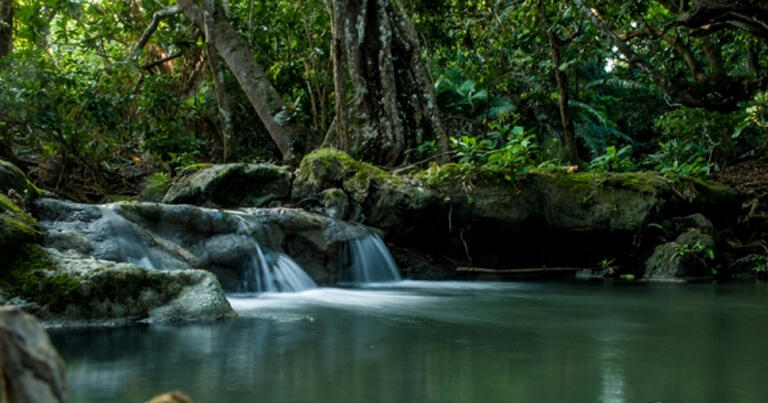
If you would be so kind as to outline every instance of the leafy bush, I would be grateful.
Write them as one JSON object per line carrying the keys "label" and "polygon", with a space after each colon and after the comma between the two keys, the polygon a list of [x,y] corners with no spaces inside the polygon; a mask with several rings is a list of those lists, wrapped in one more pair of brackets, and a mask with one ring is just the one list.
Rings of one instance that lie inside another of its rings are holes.
{"label": "leafy bush", "polygon": [[474,80],[466,79],[457,69],[447,68],[438,78],[435,84],[435,89],[438,105],[441,111],[479,121],[486,120],[495,120],[513,111],[514,107],[508,98],[490,96],[487,89]]}
{"label": "leafy bush", "polygon": [[710,173],[713,163],[709,162],[707,158],[712,151],[704,148],[697,144],[687,143],[677,139],[671,139],[667,141],[659,143],[659,151],[653,154],[648,155],[643,162],[645,165],[669,177],[693,177],[706,178]]}
{"label": "leafy bush", "polygon": [[488,126],[491,130],[486,134],[487,138],[482,139],[466,136],[457,139],[451,137],[451,145],[455,157],[459,163],[480,165],[496,170],[512,171],[518,173],[526,172],[528,166],[534,165],[538,146],[534,135],[526,133],[523,127],[506,124],[492,123]]}
{"label": "leafy bush", "polygon": [[619,172],[629,172],[634,171],[638,168],[631,158],[632,152],[632,146],[626,146],[618,150],[617,150],[615,146],[610,146],[605,149],[604,154],[595,158],[590,162],[589,167],[592,170],[604,172],[614,171]]}

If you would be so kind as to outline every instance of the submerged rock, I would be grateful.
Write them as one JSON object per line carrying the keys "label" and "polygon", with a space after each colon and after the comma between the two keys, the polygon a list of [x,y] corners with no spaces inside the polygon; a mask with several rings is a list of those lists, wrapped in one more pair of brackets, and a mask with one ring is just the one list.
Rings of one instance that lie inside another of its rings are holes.
{"label": "submerged rock", "polygon": [[175,391],[156,396],[145,403],[193,403],[192,399],[181,391]]}
{"label": "submerged rock", "polygon": [[175,181],[162,199],[162,203],[177,204],[188,204],[206,207],[271,207],[289,199],[293,175],[287,167],[281,167],[269,164],[256,164],[236,163],[220,165],[200,165],[191,167],[184,170]]}
{"label": "submerged rock", "polygon": [[68,401],[64,362],[59,355],[41,324],[32,316],[22,311],[18,307],[4,306],[0,308],[0,374],[2,374],[2,392],[3,400],[7,402],[30,403],[59,403]]}

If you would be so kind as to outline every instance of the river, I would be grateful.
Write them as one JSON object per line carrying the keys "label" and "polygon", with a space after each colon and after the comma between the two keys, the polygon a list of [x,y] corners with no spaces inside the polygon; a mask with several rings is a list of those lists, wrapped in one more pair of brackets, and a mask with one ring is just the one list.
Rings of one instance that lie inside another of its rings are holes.
{"label": "river", "polygon": [[179,388],[198,402],[663,402],[759,402],[768,397],[768,289],[765,284],[697,284],[693,285],[593,282],[402,282],[358,288],[321,288],[298,293],[247,295],[232,295],[228,298],[241,317],[229,321],[205,324],[140,326],[112,329],[53,329],[52,340],[66,361],[73,402],[141,402],[154,395]]}

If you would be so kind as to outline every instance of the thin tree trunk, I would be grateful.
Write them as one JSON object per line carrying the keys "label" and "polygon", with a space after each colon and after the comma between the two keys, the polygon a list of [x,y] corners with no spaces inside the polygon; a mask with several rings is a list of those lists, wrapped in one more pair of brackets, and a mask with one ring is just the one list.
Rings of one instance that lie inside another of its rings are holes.
{"label": "thin tree trunk", "polygon": [[579,165],[581,162],[578,152],[578,148],[575,137],[575,129],[569,103],[569,80],[566,72],[561,69],[562,63],[561,42],[552,28],[545,12],[543,3],[539,1],[539,17],[545,25],[546,32],[550,47],[551,56],[554,66],[554,74],[558,91],[559,104],[559,108],[565,143],[568,150],[570,162],[574,165]]}
{"label": "thin tree trunk", "polygon": [[13,0],[0,0],[0,58],[7,56],[12,51],[13,37],[13,17],[14,13],[13,4]]}
{"label": "thin tree trunk", "polygon": [[230,159],[233,147],[234,135],[234,127],[232,119],[232,114],[224,78],[224,73],[219,62],[215,47],[216,41],[214,26],[217,10],[213,0],[204,0],[204,6],[205,32],[208,59],[213,79],[216,98],[218,103],[222,126],[221,131],[222,155],[224,163]]}
{"label": "thin tree trunk", "polygon": [[[282,155],[284,160],[291,161],[294,157],[294,145],[302,136],[308,134],[308,129],[299,123],[292,120],[289,112],[279,94],[267,78],[262,68],[256,62],[249,48],[224,16],[224,11],[216,13],[217,17],[214,21],[214,30],[216,40],[215,47],[233,74]],[[177,4],[185,15],[202,30],[206,29],[201,11],[194,0],[178,0]],[[217,3],[217,8],[222,7]]]}
{"label": "thin tree trunk", "polygon": [[[334,36],[337,121],[337,133],[341,144],[349,132],[350,142],[343,148],[350,149],[354,148],[363,159],[390,166],[403,162],[405,151],[428,139],[438,139],[442,146],[447,143],[437,109],[432,85],[423,66],[418,39],[410,21],[404,13],[389,0],[333,0],[333,14]],[[347,104],[344,88],[343,66],[347,69],[354,94],[353,99]]]}

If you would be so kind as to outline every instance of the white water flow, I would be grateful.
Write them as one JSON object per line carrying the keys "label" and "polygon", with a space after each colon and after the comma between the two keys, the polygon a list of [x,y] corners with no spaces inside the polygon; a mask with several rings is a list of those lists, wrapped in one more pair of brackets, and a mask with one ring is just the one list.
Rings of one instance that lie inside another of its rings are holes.
{"label": "white water flow", "polygon": [[256,251],[243,262],[243,267],[237,292],[246,293],[253,293],[298,292],[310,289],[317,288],[317,285],[295,261],[287,255],[279,252],[264,252],[256,240],[250,235],[254,227],[254,223],[244,216],[240,216],[240,234],[252,241]]}
{"label": "white water flow", "polygon": [[346,270],[343,276],[344,281],[359,284],[387,282],[399,281],[402,279],[397,266],[388,249],[380,237],[376,234],[372,234],[364,238],[348,242],[348,252],[351,260],[351,264]]}
{"label": "white water flow", "polygon": [[[246,215],[237,215],[240,223],[236,236],[242,239],[244,244],[252,244],[251,252],[243,257],[238,290],[244,293],[285,292],[296,292],[317,288],[316,284],[304,271],[300,266],[287,255],[279,252],[263,251],[252,232],[258,225],[252,218]],[[102,218],[98,223],[106,230],[102,231],[111,237],[108,247],[107,259],[125,262],[155,270],[175,270],[184,268],[178,257],[172,256],[158,248],[157,242],[162,242],[159,238],[151,235],[126,219],[109,207],[100,207]]]}
{"label": "white water flow", "polygon": [[245,262],[238,291],[251,293],[276,292],[297,292],[317,288],[317,284],[309,277],[299,265],[288,256],[280,252],[263,253],[260,247],[256,243],[257,253]]}

